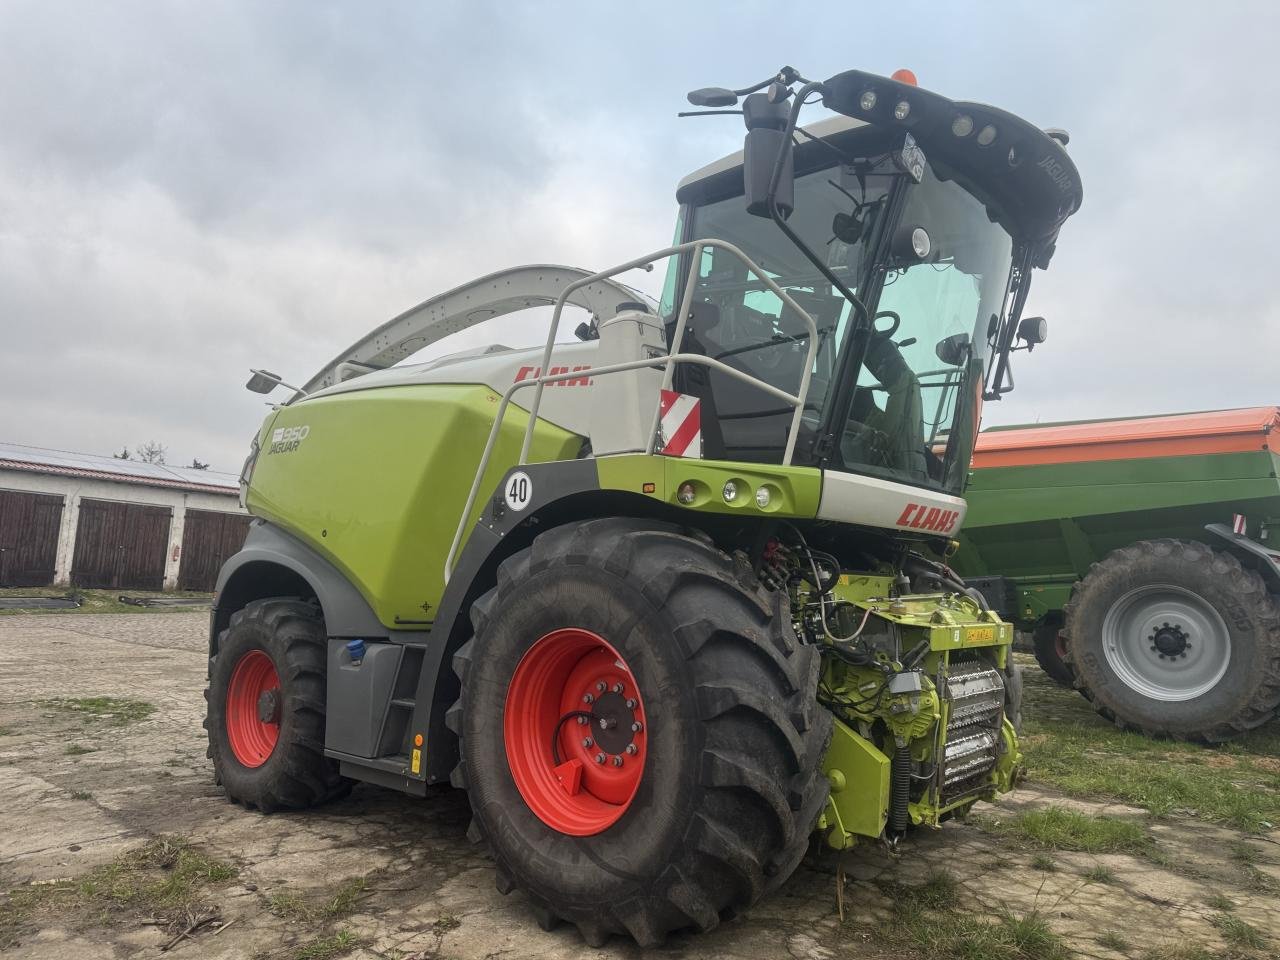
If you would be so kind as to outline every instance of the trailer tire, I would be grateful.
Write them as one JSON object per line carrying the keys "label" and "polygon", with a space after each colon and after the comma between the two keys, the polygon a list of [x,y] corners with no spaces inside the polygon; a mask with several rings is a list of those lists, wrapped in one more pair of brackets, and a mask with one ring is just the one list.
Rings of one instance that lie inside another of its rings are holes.
{"label": "trailer tire", "polygon": [[1139,542],[1114,551],[1091,568],[1066,607],[1067,663],[1076,672],[1076,685],[1100,714],[1121,727],[1150,735],[1214,743],[1225,741],[1267,723],[1280,705],[1280,611],[1260,575],[1243,567],[1235,557],[1196,542],[1165,539]]}
{"label": "trailer tire", "polygon": [[[309,807],[347,794],[353,782],[339,775],[337,762],[324,757],[326,633],[316,604],[292,599],[272,598],[254,601],[232,615],[228,629],[220,635],[217,654],[211,662],[204,725],[208,734],[207,756],[213,761],[215,779],[230,800],[264,813]],[[262,721],[263,710],[271,712],[277,722]]]}
{"label": "trailer tire", "polygon": [[[446,721],[459,735],[460,761],[452,780],[467,790],[474,817],[470,836],[488,843],[501,892],[524,889],[544,929],[564,920],[575,924],[588,944],[599,947],[613,934],[631,935],[641,946],[657,946],[675,929],[709,930],[781,885],[799,864],[829,790],[819,764],[831,737],[831,717],[816,701],[819,651],[796,640],[786,594],[763,587],[742,555],[729,556],[702,538],[670,525],[609,518],[551,529],[500,565],[496,586],[471,608],[475,635],[454,656],[462,690]],[[582,737],[595,729],[596,715],[560,740],[568,706],[583,703],[577,689],[613,691],[614,675],[642,721],[616,772],[636,771],[632,794],[606,809],[585,798],[582,814],[554,788],[542,794],[534,776],[568,769],[575,760],[584,778],[576,798],[595,791],[616,762],[591,765],[605,733],[573,758]],[[549,653],[574,642],[588,642],[587,654],[568,649],[563,683],[539,672],[532,687],[522,679],[527,662],[550,669]],[[599,654],[610,681],[588,682],[578,665]],[[541,713],[529,713],[526,690],[560,690]],[[546,730],[513,717],[551,717]]]}
{"label": "trailer tire", "polygon": [[1033,630],[1033,648],[1036,659],[1041,668],[1052,680],[1061,685],[1070,688],[1075,687],[1075,675],[1073,669],[1065,660],[1066,649],[1063,633],[1063,618],[1050,614],[1038,621]]}

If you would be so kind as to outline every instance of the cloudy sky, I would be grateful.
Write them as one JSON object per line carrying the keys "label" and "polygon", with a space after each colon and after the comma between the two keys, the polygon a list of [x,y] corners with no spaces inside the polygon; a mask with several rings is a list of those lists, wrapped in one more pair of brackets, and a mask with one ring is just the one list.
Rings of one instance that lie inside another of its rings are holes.
{"label": "cloudy sky", "polygon": [[91,2],[0,0],[0,440],[99,453],[158,439],[176,464],[196,457],[233,471],[266,408],[242,387],[249,366],[265,366],[299,382],[369,328],[432,294],[486,272],[529,261],[605,267],[668,242],[678,178],[742,143],[736,118],[676,120],[686,89],[752,83],[788,63],[817,78],[855,67],[885,74],[909,65],[924,86],[954,98],[993,102],[1040,125],[1066,127],[1085,186],[1085,207],[1064,229],[1052,270],[1037,275],[1028,310],[1050,318],[1051,341],[1018,364],[1018,390],[986,411],[988,424],[1280,403],[1273,379],[1280,350],[1280,272],[1264,244],[1280,224],[1277,37],[1280,6],[1270,2],[1006,4],[555,3]]}

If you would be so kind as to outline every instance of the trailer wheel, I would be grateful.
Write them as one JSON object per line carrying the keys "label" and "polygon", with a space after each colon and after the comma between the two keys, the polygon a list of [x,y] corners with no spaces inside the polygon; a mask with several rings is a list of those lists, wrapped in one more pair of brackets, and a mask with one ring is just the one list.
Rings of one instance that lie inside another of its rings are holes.
{"label": "trailer wheel", "polygon": [[215,776],[229,799],[268,814],[276,809],[309,807],[347,793],[352,783],[338,774],[337,763],[324,757],[326,633],[316,605],[297,600],[267,599],[254,602],[232,615],[229,628],[219,638],[218,653],[211,664],[205,723],[209,741],[207,756],[213,760]]}
{"label": "trailer wheel", "polygon": [[819,651],[796,641],[785,594],[763,588],[747,564],[674,527],[611,518],[554,529],[500,565],[497,586],[472,606],[475,636],[454,655],[462,693],[446,719],[459,736],[461,758],[453,783],[468,790],[474,817],[472,837],[489,843],[501,892],[524,889],[544,929],[564,920],[574,923],[590,946],[600,946],[613,934],[628,934],[643,946],[654,946],[676,929],[710,930],[728,912],[747,908],[784,881],[800,861],[829,790],[819,764],[831,736],[831,717],[816,704]]}
{"label": "trailer wheel", "polygon": [[1063,632],[1063,621],[1061,617],[1049,614],[1036,623],[1033,632],[1033,649],[1037,662],[1045,673],[1058,684],[1068,687],[1075,687],[1075,673],[1065,659],[1066,644]]}
{"label": "trailer wheel", "polygon": [[1115,551],[1093,566],[1066,607],[1067,663],[1076,671],[1076,685],[1101,714],[1119,725],[1152,735],[1210,742],[1224,741],[1268,722],[1280,704],[1280,612],[1260,576],[1243,568],[1236,558],[1199,543],[1165,539],[1139,542]]}

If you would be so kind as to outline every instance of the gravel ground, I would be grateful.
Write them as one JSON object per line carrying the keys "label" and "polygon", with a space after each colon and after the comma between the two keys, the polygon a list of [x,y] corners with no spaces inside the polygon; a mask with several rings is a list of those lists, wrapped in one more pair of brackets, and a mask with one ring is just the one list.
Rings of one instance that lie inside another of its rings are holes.
{"label": "gravel ground", "polygon": [[[235,869],[235,876],[200,888],[205,906],[221,918],[177,943],[166,955],[212,957],[578,958],[641,956],[639,949],[616,938],[604,950],[587,949],[572,928],[540,931],[522,895],[500,896],[484,853],[465,839],[468,811],[464,794],[443,787],[421,801],[362,784],[344,801],[311,812],[265,816],[228,804],[212,781],[202,730],[206,613],[9,617],[0,619],[0,889],[8,892],[9,928],[0,912],[0,950],[13,959],[155,956],[182,924],[156,906],[51,910],[20,916],[12,906],[50,882],[92,878],[157,837],[181,838]],[[1277,833],[1259,839],[1185,818],[1150,822],[1140,810],[1061,798],[1031,784],[977,819],[914,835],[896,854],[871,844],[844,858],[843,923],[836,902],[838,861],[832,853],[814,853],[778,895],[708,935],[673,937],[661,956],[744,958],[924,957],[947,952],[893,936],[895,899],[940,869],[959,881],[947,894],[965,911],[1042,919],[1078,955],[1095,957],[1188,956],[1187,949],[1202,946],[1212,955],[1272,956],[1279,939]],[[992,830],[992,821],[1054,806],[1135,819],[1148,828],[1158,854],[1052,852],[1053,860]],[[129,720],[68,709],[69,698],[128,697],[155,707],[145,718]],[[57,890],[71,899],[102,886],[63,884]],[[1263,939],[1244,944],[1239,922]]]}

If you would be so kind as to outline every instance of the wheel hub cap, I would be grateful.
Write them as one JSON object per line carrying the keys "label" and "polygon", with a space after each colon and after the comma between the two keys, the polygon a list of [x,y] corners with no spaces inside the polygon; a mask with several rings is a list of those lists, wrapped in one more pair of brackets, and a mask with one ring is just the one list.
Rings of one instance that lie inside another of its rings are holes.
{"label": "wheel hub cap", "polygon": [[1207,693],[1219,683],[1229,666],[1231,651],[1230,635],[1222,616],[1198,594],[1176,585],[1150,584],[1134,589],[1120,598],[1105,615],[1102,630],[1103,650],[1107,663],[1125,685],[1141,695],[1161,702],[1188,701]]}
{"label": "wheel hub cap", "polygon": [[647,734],[639,688],[626,662],[608,642],[590,631],[567,627],[544,635],[529,648],[516,668],[507,691],[504,716],[504,736],[507,759],[514,783],[528,807],[544,824],[562,833],[575,836],[595,835],[617,822],[630,806],[643,776]]}

